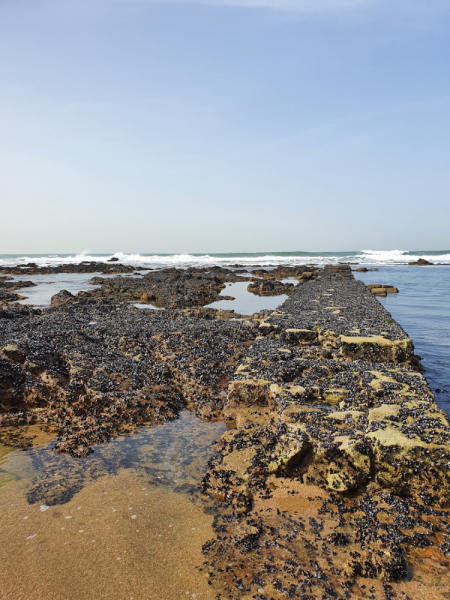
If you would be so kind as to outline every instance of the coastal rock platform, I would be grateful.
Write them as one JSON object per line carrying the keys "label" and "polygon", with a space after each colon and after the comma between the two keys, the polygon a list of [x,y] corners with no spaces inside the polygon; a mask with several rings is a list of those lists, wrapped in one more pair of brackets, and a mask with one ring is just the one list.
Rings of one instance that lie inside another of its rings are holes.
{"label": "coastal rock platform", "polygon": [[[424,377],[412,341],[365,284],[353,278],[350,266],[288,267],[244,273],[222,268],[150,271],[146,275],[95,279],[98,289],[73,295],[64,290],[52,298],[52,306],[43,310],[17,304],[13,295],[2,301],[0,309],[0,441],[25,447],[33,442],[20,436],[21,427],[39,423],[56,433],[52,448],[63,466],[67,453],[84,465],[72,480],[48,472],[28,491],[28,502],[51,506],[67,503],[80,489],[80,482],[94,446],[147,425],[174,421],[186,408],[204,420],[225,420],[229,428],[217,441],[201,485],[202,492],[215,500],[214,537],[203,546],[203,575],[218,600],[277,600],[282,598],[321,599],[348,598],[424,600],[450,598],[450,426],[447,414],[439,409]],[[256,293],[289,293],[289,298],[274,311],[245,316],[203,307],[217,299],[227,283],[248,280]],[[131,304],[137,301],[154,304],[163,310],[140,310]],[[4,278],[5,293],[14,294],[15,288]],[[296,285],[279,282],[288,276],[298,280]]]}
{"label": "coastal rock platform", "polygon": [[103,302],[98,304],[56,306],[45,311],[27,312],[9,310],[0,315],[2,342],[0,350],[0,423],[3,427],[37,423],[50,424],[57,428],[58,434],[55,449],[78,457],[91,453],[91,447],[127,431],[127,427],[145,423],[160,423],[176,418],[181,410],[187,406],[204,418],[218,418],[224,401],[227,382],[256,333],[248,320],[239,319],[231,312],[232,319],[214,319],[217,312],[212,310],[182,311],[143,311],[123,303],[115,304]]}
{"label": "coastal rock platform", "polygon": [[204,490],[233,508],[233,515],[216,520],[217,538],[204,547],[209,577],[225,591],[221,597],[263,600],[283,598],[449,598],[450,516],[450,428],[447,414],[439,409],[422,374],[410,339],[363,283],[354,280],[348,267],[329,267],[315,280],[303,286],[259,325],[259,335],[230,381],[224,413],[235,425],[216,444],[216,451],[203,482]]}

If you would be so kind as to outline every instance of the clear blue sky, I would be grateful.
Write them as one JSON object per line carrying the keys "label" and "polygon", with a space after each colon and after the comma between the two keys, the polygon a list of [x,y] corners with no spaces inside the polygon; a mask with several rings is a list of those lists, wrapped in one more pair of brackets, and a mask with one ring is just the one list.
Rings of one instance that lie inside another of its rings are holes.
{"label": "clear blue sky", "polygon": [[212,0],[206,1],[98,0],[0,0],[0,252],[204,252],[375,249],[442,249],[450,247],[450,4],[449,0]]}

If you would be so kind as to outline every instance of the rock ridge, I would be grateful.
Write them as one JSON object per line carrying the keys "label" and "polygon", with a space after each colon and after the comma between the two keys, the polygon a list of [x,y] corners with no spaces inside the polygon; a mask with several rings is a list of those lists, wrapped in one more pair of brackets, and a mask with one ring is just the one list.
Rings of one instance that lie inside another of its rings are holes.
{"label": "rock ridge", "polygon": [[[361,281],[355,281],[348,266],[327,266],[318,278],[299,287],[285,302],[259,324],[258,335],[229,383],[224,413],[234,426],[216,443],[216,451],[202,485],[205,491],[233,508],[233,516],[218,523],[218,537],[204,548],[210,580],[233,591],[219,597],[266,599],[285,597],[308,598],[391,597],[391,589],[405,594],[415,586],[406,582],[413,568],[422,580],[440,575],[450,553],[449,487],[450,431],[448,415],[439,409],[421,372],[412,341]],[[445,586],[434,581],[431,597],[445,598]],[[418,558],[432,553],[436,562],[424,569]],[[373,583],[372,594],[366,594],[364,578]],[[240,566],[231,573],[224,567],[225,563]]]}

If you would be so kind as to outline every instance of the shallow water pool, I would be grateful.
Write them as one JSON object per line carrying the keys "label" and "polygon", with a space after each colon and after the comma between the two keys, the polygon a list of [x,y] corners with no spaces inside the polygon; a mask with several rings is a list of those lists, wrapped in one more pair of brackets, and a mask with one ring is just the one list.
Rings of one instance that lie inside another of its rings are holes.
{"label": "shallow water pool", "polygon": [[269,296],[259,296],[246,291],[250,282],[237,282],[235,283],[227,283],[226,288],[222,290],[221,295],[226,296],[232,296],[236,300],[226,300],[214,302],[208,305],[208,307],[223,310],[233,310],[237,313],[241,314],[248,315],[264,310],[274,310],[289,297],[287,295]]}
{"label": "shallow water pool", "polygon": [[24,274],[20,276],[14,276],[14,281],[31,281],[37,285],[34,287],[27,287],[17,290],[16,293],[27,298],[20,301],[20,304],[27,305],[33,305],[41,307],[50,306],[52,296],[58,293],[62,290],[66,290],[75,295],[80,291],[90,291],[101,286],[89,284],[93,277],[100,276],[106,278],[117,277],[117,275],[103,275],[100,273],[63,273],[61,274],[39,275],[32,275],[28,276]]}
{"label": "shallow water pool", "polygon": [[132,599],[169,600],[181,598],[211,599],[215,597],[200,569],[203,562],[202,545],[213,536],[212,523],[217,506],[199,492],[197,486],[203,475],[215,440],[227,429],[222,422],[206,423],[184,410],[177,421],[158,426],[142,428],[133,434],[96,447],[93,455],[80,460],[52,453],[51,433],[45,434],[35,426],[27,428],[27,436],[40,435],[45,442],[33,449],[22,450],[0,445],[0,563],[0,590],[5,598],[76,600],[117,600]]}

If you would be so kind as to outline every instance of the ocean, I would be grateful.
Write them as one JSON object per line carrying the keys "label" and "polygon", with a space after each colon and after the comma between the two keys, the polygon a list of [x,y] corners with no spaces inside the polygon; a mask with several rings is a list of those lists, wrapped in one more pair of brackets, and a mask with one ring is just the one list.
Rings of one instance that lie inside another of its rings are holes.
{"label": "ocean", "polygon": [[403,251],[399,250],[385,251],[362,250],[345,252],[304,252],[300,251],[290,252],[232,253],[190,254],[143,254],[117,252],[113,254],[96,254],[85,252],[73,254],[0,254],[0,266],[17,265],[33,262],[40,266],[67,263],[78,263],[84,261],[92,261],[105,262],[112,258],[118,258],[121,263],[151,268],[202,266],[217,264],[225,266],[238,263],[246,266],[290,264],[291,265],[313,264],[321,265],[337,262],[357,262],[364,265],[386,265],[405,264],[423,258],[433,263],[450,263],[450,250],[438,251]]}

